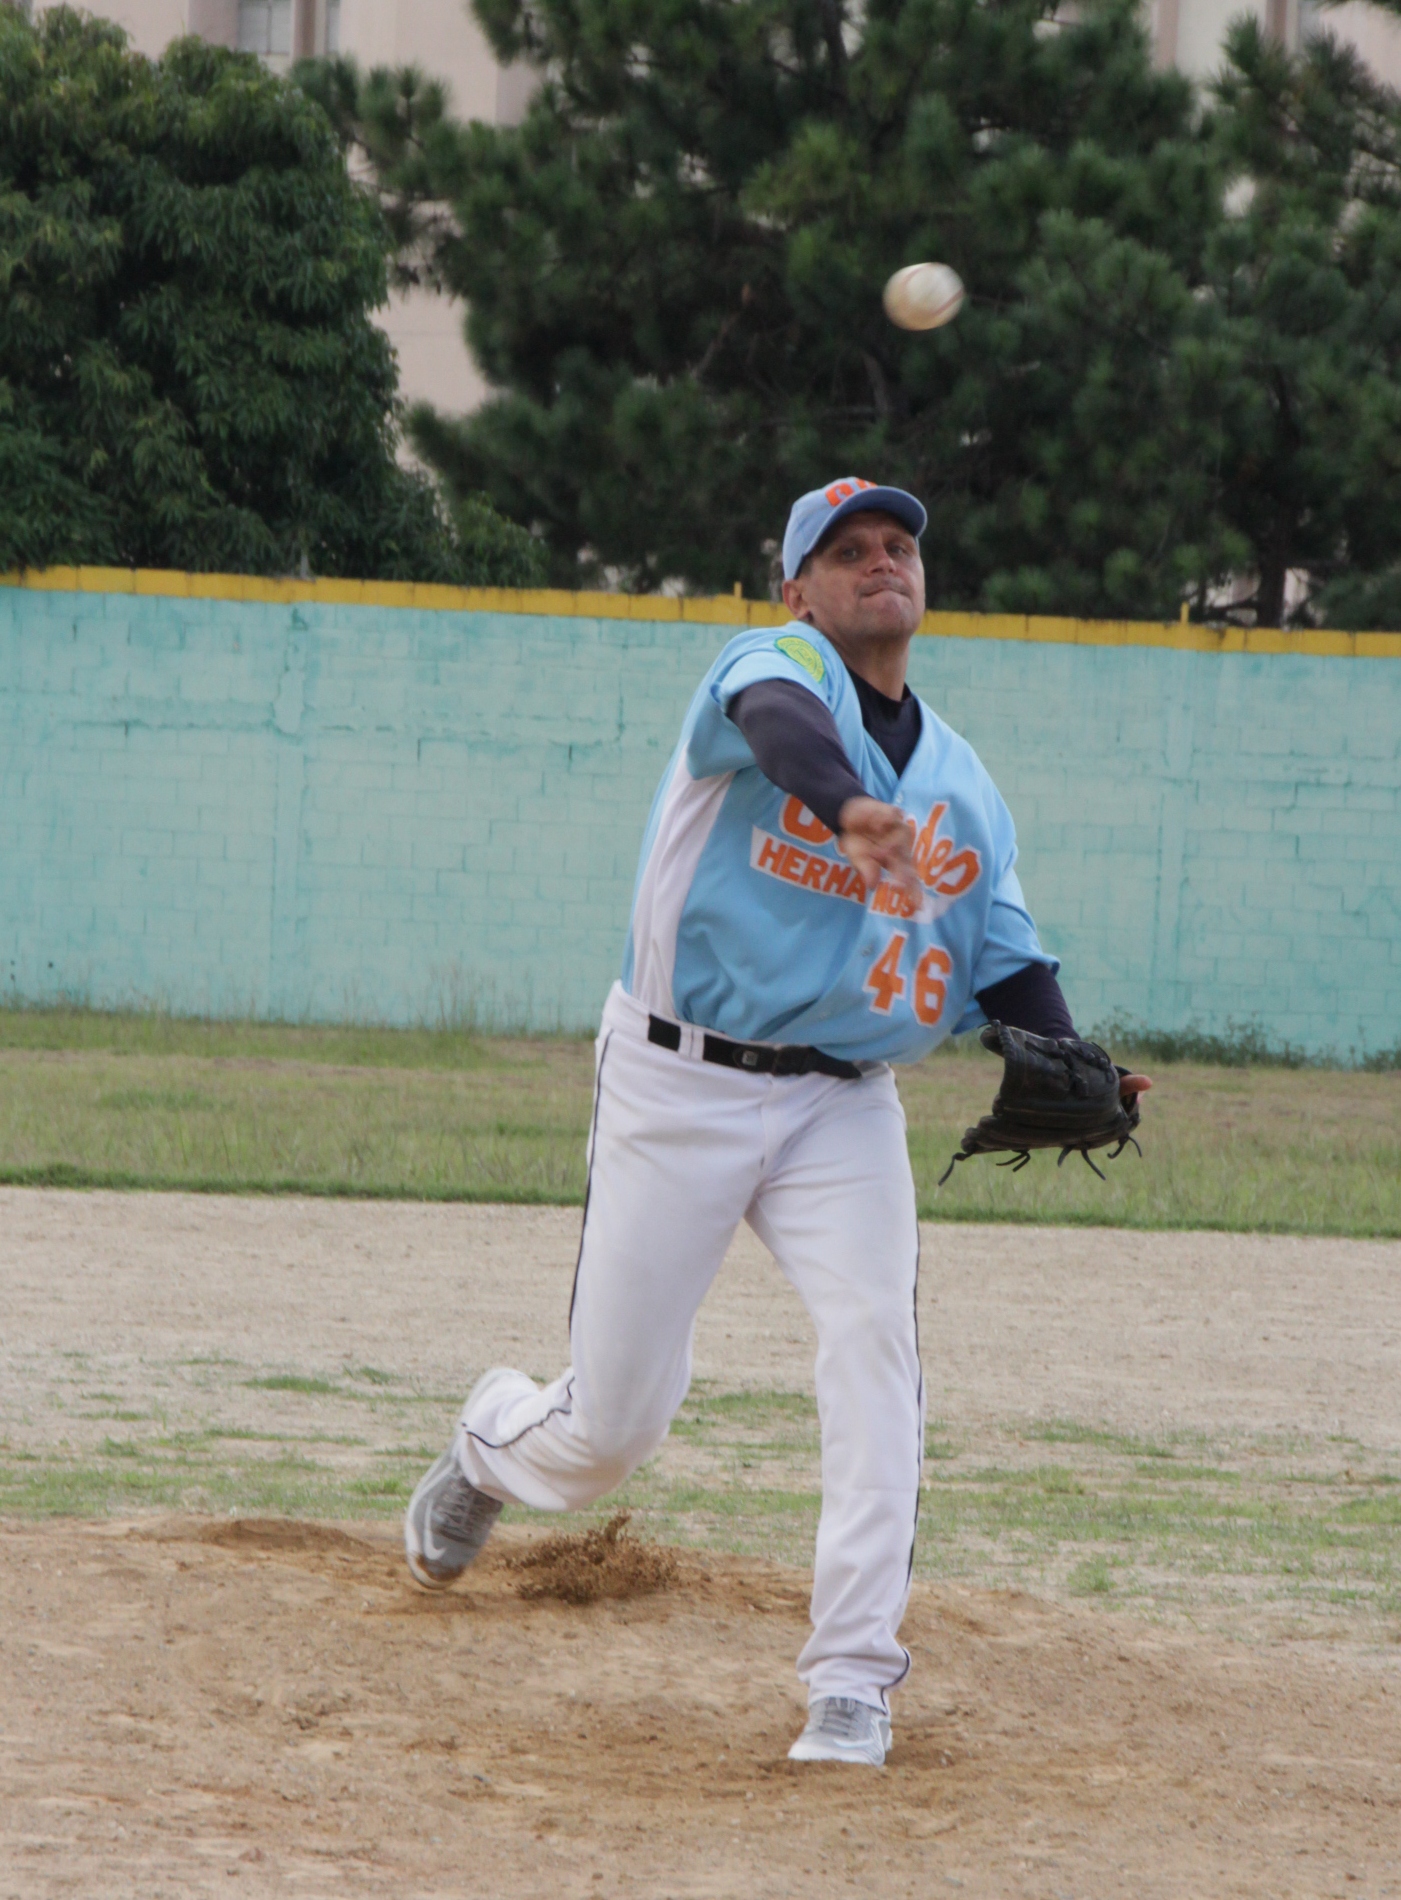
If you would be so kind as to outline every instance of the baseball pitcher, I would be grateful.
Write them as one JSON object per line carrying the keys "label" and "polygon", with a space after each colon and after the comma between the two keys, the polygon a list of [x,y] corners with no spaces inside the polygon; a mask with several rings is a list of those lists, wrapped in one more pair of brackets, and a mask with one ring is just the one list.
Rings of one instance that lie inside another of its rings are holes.
{"label": "baseball pitcher", "polygon": [[[905,685],[909,644],[924,612],[923,505],[909,493],[847,476],[794,503],[783,543],[787,628],[744,631],[729,642],[697,689],[654,802],[643,844],[622,973],[606,1002],[597,1044],[588,1185],[570,1315],[572,1365],[543,1390],[521,1371],[492,1369],[471,1390],[451,1443],[420,1482],[405,1517],[408,1566],[424,1587],[448,1587],[478,1555],[505,1500],[552,1512],[583,1508],[617,1485],[658,1448],[689,1387],[694,1318],[741,1219],[749,1221],[803,1301],[815,1327],[823,1489],[808,1640],[797,1662],[810,1705],[791,1759],[883,1765],[890,1742],[889,1695],[911,1666],[898,1634],[910,1584],[923,1448],[923,1391],[916,1330],[917,1220],[903,1116],[890,1064],[919,1060],[953,1031],[996,1022],[1012,1080],[1012,1046],[1069,1101],[1108,1088],[1113,1102],[1049,1138],[1080,1149],[1124,1135],[1146,1077],[1121,1075],[1075,1028],[1019,887],[1012,817],[975,752]],[[1045,1145],[1020,1117],[1013,1142],[985,1137],[979,1147]]]}

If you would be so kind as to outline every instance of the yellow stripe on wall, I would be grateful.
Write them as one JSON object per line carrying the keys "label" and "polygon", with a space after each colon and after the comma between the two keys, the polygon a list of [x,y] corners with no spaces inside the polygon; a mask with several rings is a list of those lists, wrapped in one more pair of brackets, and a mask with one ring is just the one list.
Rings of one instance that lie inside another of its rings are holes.
{"label": "yellow stripe on wall", "polygon": [[[790,619],[783,606],[736,596],[678,597],[544,589],[465,588],[427,583],[285,578],[118,568],[60,567],[0,574],[0,585],[35,590],[223,600],[265,604],[312,604],[737,626],[778,626]],[[1401,659],[1401,633],[1269,628],[1216,628],[1185,622],[1098,621],[1038,616],[928,612],[918,631],[922,636],[1113,647],[1146,646],[1201,652]]]}

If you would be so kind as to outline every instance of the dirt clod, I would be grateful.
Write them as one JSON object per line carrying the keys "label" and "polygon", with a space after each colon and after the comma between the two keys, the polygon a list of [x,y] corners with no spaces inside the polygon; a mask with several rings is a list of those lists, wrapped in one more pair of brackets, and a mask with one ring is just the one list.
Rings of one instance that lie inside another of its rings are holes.
{"label": "dirt clod", "polygon": [[674,1587],[679,1582],[680,1568],[675,1552],[625,1535],[631,1513],[623,1510],[602,1526],[583,1533],[555,1535],[532,1546],[528,1551],[506,1558],[506,1566],[517,1573],[516,1593],[524,1599],[551,1598],[580,1605],[604,1598],[627,1599]]}

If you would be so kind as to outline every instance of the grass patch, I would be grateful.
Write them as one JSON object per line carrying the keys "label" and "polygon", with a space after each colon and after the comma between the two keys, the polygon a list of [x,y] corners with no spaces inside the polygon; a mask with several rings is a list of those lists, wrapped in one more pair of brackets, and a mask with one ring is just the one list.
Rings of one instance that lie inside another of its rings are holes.
{"label": "grass patch", "polygon": [[295,1374],[273,1374],[246,1380],[245,1384],[252,1389],[293,1392],[313,1396],[340,1396],[342,1389],[339,1384],[321,1378]]}
{"label": "grass patch", "polygon": [[1032,1442],[1089,1446],[1138,1458],[1171,1458],[1176,1455],[1171,1449],[1139,1438],[1133,1435],[1115,1432],[1069,1419],[1034,1422],[1023,1428],[1023,1435]]}
{"label": "grass patch", "polygon": [[149,1509],[303,1517],[353,1517],[371,1514],[359,1479],[340,1479],[311,1461],[288,1455],[278,1459],[236,1466],[171,1461],[159,1464],[135,1463],[117,1472],[82,1464],[56,1465],[45,1460],[35,1470],[0,1471],[0,1511],[30,1516],[117,1515]]}
{"label": "grass patch", "polygon": [[110,1090],[97,1096],[94,1104],[98,1110],[126,1114],[135,1111],[154,1109],[176,1114],[217,1108],[217,1100],[203,1092],[191,1089],[126,1088]]}
{"label": "grass patch", "polygon": [[900,1075],[920,1211],[922,1218],[1401,1237],[1401,1074],[1330,1069],[1145,1063],[1156,1084],[1144,1107],[1142,1160],[1130,1151],[1108,1167],[1101,1183],[1073,1156],[1061,1169],[1044,1153],[1016,1175],[978,1159],[959,1167],[944,1190],[934,1186],[963,1129],[988,1110],[999,1071],[995,1060],[956,1061],[934,1058]]}
{"label": "grass patch", "polygon": [[[582,1038],[483,1037],[467,1031],[324,1028],[61,1011],[0,1011],[0,1180],[20,1184],[572,1204],[582,1201],[593,1081],[591,1046]],[[1000,1068],[972,1039],[900,1074],[920,1211],[927,1218],[1401,1237],[1401,1071],[1296,1066],[1245,1037],[1223,1044],[1211,1062],[1177,1060],[1193,1043],[1159,1037],[1160,1052],[1117,1046],[1158,1072],[1142,1130],[1144,1159],[1126,1153],[1100,1182],[1074,1160],[1059,1170],[1047,1154],[1014,1176],[984,1160],[961,1166],[943,1190],[935,1185],[966,1126],[989,1108]]]}
{"label": "grass patch", "polygon": [[0,1179],[18,1185],[314,1194],[570,1204],[583,1198],[584,1148],[592,1096],[592,1053],[588,1045],[567,1039],[534,1043],[509,1039],[471,1048],[469,1060],[432,1046],[426,1032],[375,1032],[367,1055],[341,1031],[263,1031],[260,1054],[193,1053],[185,1047],[157,1054],[140,1045],[51,1049],[0,1045]]}
{"label": "grass patch", "polygon": [[1114,1589],[1107,1559],[1097,1555],[1074,1566],[1067,1579],[1068,1593],[1075,1596],[1098,1596],[1107,1595]]}
{"label": "grass patch", "polygon": [[272,1061],[302,1060],[348,1066],[473,1071],[491,1067],[497,1059],[492,1050],[515,1043],[510,1036],[487,1039],[471,1025],[422,1026],[404,1029],[355,1024],[321,1025],[176,1016],[157,1010],[101,1011],[64,1004],[51,1007],[0,1008],[0,1050],[45,1052],[107,1052],[116,1054]]}
{"label": "grass patch", "polygon": [[[1078,1420],[1007,1424],[991,1434],[1003,1457],[989,1461],[987,1440],[956,1442],[940,1420],[928,1428],[936,1462],[925,1472],[916,1574],[1102,1601],[1157,1616],[1232,1616],[1243,1608],[1291,1617],[1354,1616],[1373,1629],[1379,1616],[1401,1632],[1401,1487],[1396,1470],[1354,1446],[1351,1465],[1332,1462],[1333,1446],[1257,1436],[1215,1441],[1187,1432],[1157,1443]],[[631,1509],[649,1535],[809,1564],[820,1502],[816,1413],[806,1394],[698,1392],[688,1398],[664,1452],[606,1503]],[[1325,1456],[1315,1468],[1300,1467],[1300,1452]],[[1041,1446],[1055,1446],[1061,1456],[1048,1460]]]}
{"label": "grass patch", "polygon": [[[1291,1615],[1328,1615],[1344,1606],[1364,1619],[1401,1619],[1401,1486],[1388,1462],[1354,1447],[1343,1465],[1328,1442],[1305,1447],[1289,1438],[1244,1437],[1214,1441],[1190,1432],[1153,1442],[1081,1420],[998,1427],[993,1434],[1004,1457],[988,1461],[988,1442],[957,1442],[939,1420],[927,1432],[936,1461],[926,1470],[916,1561],[917,1574],[1103,1600],[1165,1616],[1261,1607]],[[667,1451],[627,1486],[621,1498],[655,1534],[809,1562],[819,1504],[817,1420],[806,1395],[700,1393],[687,1400]],[[1324,1457],[1314,1468],[1301,1467],[1300,1452]]]}
{"label": "grass patch", "polygon": [[[1083,1420],[1054,1419],[951,1430],[947,1421],[931,1421],[916,1556],[917,1575],[1085,1599],[1160,1617],[1237,1619],[1241,1611],[1334,1626],[1340,1617],[1372,1634],[1401,1635],[1401,1476],[1395,1458],[1349,1440],[1180,1432],[1147,1439]],[[0,1513],[101,1515],[160,1509],[301,1516],[395,1518],[439,1446],[435,1423],[372,1380],[356,1394],[354,1370],[341,1382],[283,1371],[237,1380],[227,1392],[292,1393],[313,1402],[303,1429],[283,1413],[252,1423],[188,1416],[175,1429],[157,1419],[89,1444],[0,1445]],[[692,1390],[661,1453],[572,1528],[629,1509],[646,1537],[809,1565],[821,1503],[817,1417],[810,1395],[776,1391],[729,1392],[702,1385]],[[351,1429],[344,1408],[369,1398],[390,1410],[389,1442],[369,1443]],[[512,1508],[507,1518],[558,1528],[559,1520]],[[412,1395],[448,1419],[457,1399]],[[53,1415],[54,1435],[72,1430],[67,1416]]]}

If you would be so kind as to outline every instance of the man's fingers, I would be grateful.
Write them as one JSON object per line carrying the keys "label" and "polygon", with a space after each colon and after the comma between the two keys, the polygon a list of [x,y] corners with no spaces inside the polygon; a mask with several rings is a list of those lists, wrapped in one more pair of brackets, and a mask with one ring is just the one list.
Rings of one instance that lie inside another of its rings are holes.
{"label": "man's fingers", "polygon": [[867,885],[873,887],[885,874],[914,897],[922,895],[922,887],[911,863],[904,862],[897,851],[848,835],[843,844],[844,853],[860,874]]}
{"label": "man's fingers", "polygon": [[890,840],[887,847],[891,863],[905,866],[913,872],[914,868],[912,852],[908,831],[902,826]]}
{"label": "man's fingers", "polygon": [[893,877],[918,887],[920,882],[913,861],[906,828],[902,825],[880,838],[867,840],[867,849],[872,860]]}
{"label": "man's fingers", "polygon": [[908,822],[896,808],[867,797],[858,797],[847,801],[840,814],[842,836],[850,835],[863,838],[873,845],[881,845],[903,833],[908,834]]}
{"label": "man's fingers", "polygon": [[1147,1092],[1152,1086],[1152,1080],[1145,1075],[1137,1074],[1130,1074],[1121,1078],[1120,1087],[1121,1096],[1137,1095]]}
{"label": "man's fingers", "polygon": [[922,901],[925,894],[923,884],[909,859],[896,860],[887,864],[885,868],[889,874],[911,900],[917,903]]}
{"label": "man's fingers", "polygon": [[883,874],[889,877],[913,903],[919,903],[924,896],[923,885],[913,864],[910,827],[907,818],[895,808],[875,800],[862,799],[849,801],[842,814],[847,820],[839,836],[839,846],[869,886],[874,886]]}

